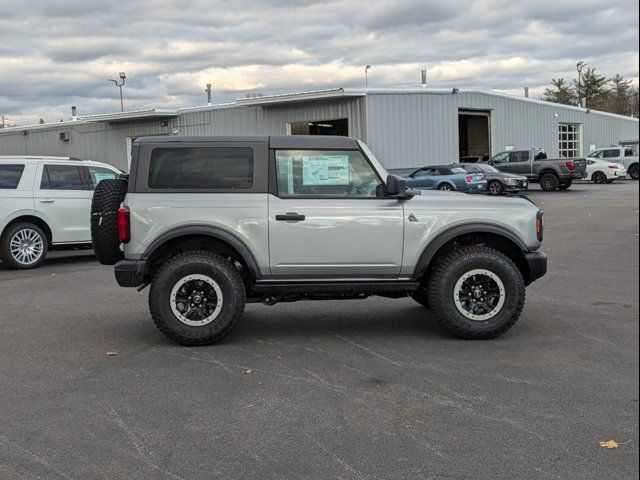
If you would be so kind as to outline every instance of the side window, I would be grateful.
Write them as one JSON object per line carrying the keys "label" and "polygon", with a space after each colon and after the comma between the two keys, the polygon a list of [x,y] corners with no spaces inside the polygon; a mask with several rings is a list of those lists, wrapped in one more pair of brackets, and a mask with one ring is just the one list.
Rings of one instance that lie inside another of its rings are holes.
{"label": "side window", "polygon": [[515,151],[510,153],[509,158],[509,163],[515,163],[528,162],[529,160],[529,152],[527,151]]}
{"label": "side window", "polygon": [[244,147],[162,147],[153,149],[150,160],[148,186],[153,189],[250,189],[253,185],[253,149]]}
{"label": "side window", "polygon": [[426,168],[418,171],[414,176],[414,178],[426,177],[429,176],[437,175],[438,173],[434,170],[430,168]]}
{"label": "side window", "polygon": [[617,149],[607,149],[603,151],[604,154],[602,158],[617,158],[619,153],[619,150]]}
{"label": "side window", "polygon": [[88,169],[89,170],[91,183],[90,188],[94,189],[100,181],[107,179],[114,179],[118,178],[118,174],[106,168],[100,167],[95,167],[89,166]]}
{"label": "side window", "polygon": [[71,165],[44,165],[43,173],[40,189],[61,190],[83,190],[83,185],[80,167]]}
{"label": "side window", "polygon": [[597,150],[588,155],[591,158],[596,158],[600,159],[603,158],[603,150]]}
{"label": "side window", "polygon": [[25,167],[24,165],[20,164],[7,164],[3,165],[0,165],[0,189],[16,189],[18,185]]}
{"label": "side window", "polygon": [[382,183],[375,172],[360,151],[328,151],[306,150],[276,150],[276,172],[279,197],[311,197],[316,196],[358,198],[365,198],[376,197],[376,189]]}
{"label": "side window", "polygon": [[508,162],[510,152],[504,152],[498,154],[491,159],[492,164],[502,164]]}

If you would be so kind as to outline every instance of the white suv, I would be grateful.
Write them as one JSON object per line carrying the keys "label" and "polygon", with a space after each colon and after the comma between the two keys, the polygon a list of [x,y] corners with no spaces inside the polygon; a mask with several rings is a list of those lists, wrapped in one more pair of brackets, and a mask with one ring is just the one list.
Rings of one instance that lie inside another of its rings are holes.
{"label": "white suv", "polygon": [[97,162],[61,157],[15,156],[0,156],[0,259],[4,264],[14,268],[23,269],[35,268],[43,262],[49,249],[74,248],[91,245],[90,222],[90,208],[94,187],[100,180],[118,178],[121,172],[112,166]]}

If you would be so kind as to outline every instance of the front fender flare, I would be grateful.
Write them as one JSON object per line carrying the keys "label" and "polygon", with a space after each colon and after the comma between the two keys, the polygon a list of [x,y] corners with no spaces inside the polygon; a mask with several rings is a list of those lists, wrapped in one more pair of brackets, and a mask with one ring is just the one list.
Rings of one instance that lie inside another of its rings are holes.
{"label": "front fender flare", "polygon": [[491,224],[479,223],[472,223],[456,226],[448,229],[441,233],[427,245],[422,254],[414,271],[413,278],[422,278],[427,271],[431,262],[438,251],[448,242],[460,236],[475,233],[488,233],[502,237],[516,245],[522,253],[530,251],[524,241],[511,231],[503,227]]}

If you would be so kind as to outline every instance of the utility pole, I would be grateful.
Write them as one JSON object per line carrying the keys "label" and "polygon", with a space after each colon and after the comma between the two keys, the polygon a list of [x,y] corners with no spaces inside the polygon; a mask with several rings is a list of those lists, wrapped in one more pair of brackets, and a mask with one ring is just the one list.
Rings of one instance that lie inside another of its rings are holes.
{"label": "utility pole", "polygon": [[121,80],[120,84],[118,80],[112,79],[108,79],[108,81],[112,82],[119,88],[120,100],[121,112],[125,111],[124,110],[123,99],[123,94],[122,87],[125,83],[126,76],[125,72],[119,72],[119,76]]}
{"label": "utility pole", "polygon": [[578,96],[579,106],[586,108],[586,100],[587,99],[583,98],[582,91],[581,77],[583,68],[589,64],[583,61],[579,61],[576,65],[576,67],[578,74],[578,86],[577,90]]}
{"label": "utility pole", "polygon": [[368,87],[368,70],[371,69],[371,65],[366,65],[365,68],[365,87]]}

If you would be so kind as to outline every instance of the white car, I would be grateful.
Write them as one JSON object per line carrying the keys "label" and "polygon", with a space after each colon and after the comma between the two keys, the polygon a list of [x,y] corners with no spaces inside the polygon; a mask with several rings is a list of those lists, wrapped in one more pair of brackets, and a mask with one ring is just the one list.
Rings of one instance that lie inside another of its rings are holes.
{"label": "white car", "polygon": [[629,176],[634,180],[638,180],[640,177],[640,170],[637,153],[637,147],[627,146],[629,147],[615,146],[610,147],[600,148],[595,150],[589,154],[586,158],[595,160],[599,159],[613,163],[621,164],[626,169]]}
{"label": "white car", "polygon": [[91,247],[90,212],[93,190],[98,182],[107,178],[117,178],[122,172],[107,164],[64,157],[16,156],[0,156],[0,259],[4,265],[20,269],[32,269],[44,262],[48,249]]}
{"label": "white car", "polygon": [[587,158],[587,174],[586,179],[593,181],[595,183],[610,183],[617,179],[625,178],[627,174],[627,171],[623,165],[596,158]]}

